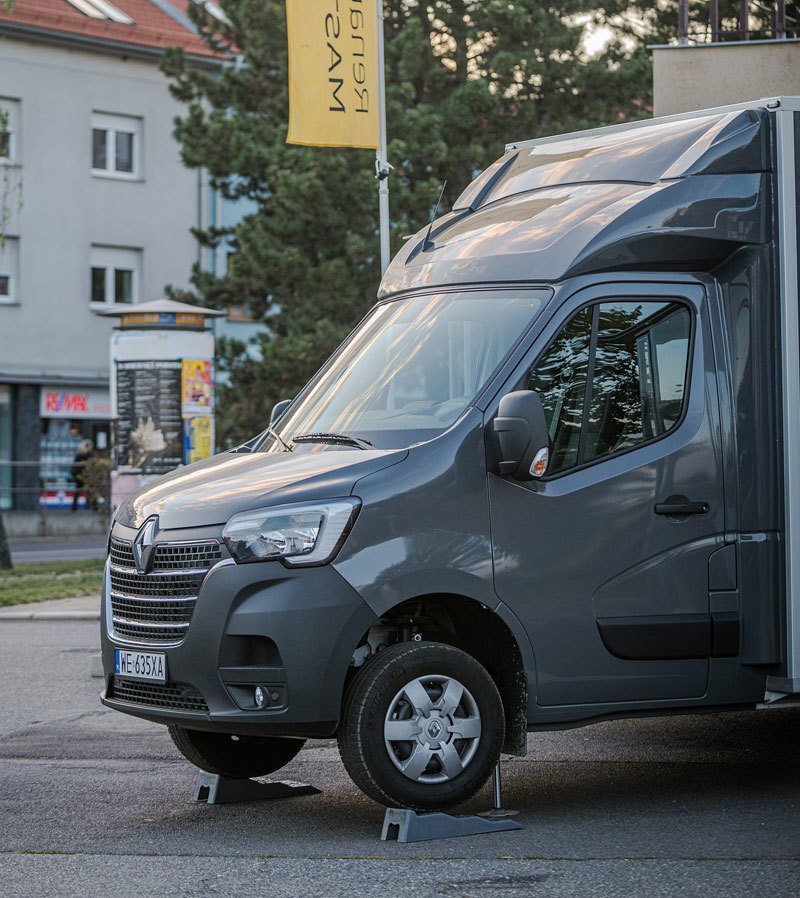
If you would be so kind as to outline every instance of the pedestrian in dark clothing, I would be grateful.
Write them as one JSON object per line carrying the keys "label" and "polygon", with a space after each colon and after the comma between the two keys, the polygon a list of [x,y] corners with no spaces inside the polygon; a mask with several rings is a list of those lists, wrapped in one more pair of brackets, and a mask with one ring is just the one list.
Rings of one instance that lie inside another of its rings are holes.
{"label": "pedestrian in dark clothing", "polygon": [[[84,439],[80,444],[72,466],[71,471],[75,483],[72,510],[76,511],[78,507],[78,503],[80,494],[85,492],[85,465],[94,455],[94,445],[91,439]],[[87,496],[87,507],[90,503]]]}

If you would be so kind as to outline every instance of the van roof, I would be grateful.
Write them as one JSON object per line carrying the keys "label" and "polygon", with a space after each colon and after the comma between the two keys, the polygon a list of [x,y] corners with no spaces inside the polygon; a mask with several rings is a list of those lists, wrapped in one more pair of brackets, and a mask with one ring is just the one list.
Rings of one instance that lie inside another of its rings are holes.
{"label": "van roof", "polygon": [[408,242],[388,268],[381,286],[381,295],[425,286],[512,281],[553,281],[587,271],[644,268],[657,269],[706,270],[730,254],[737,245],[767,242],[770,228],[763,214],[767,174],[772,170],[768,117],[772,108],[800,108],[797,98],[776,98],[740,105],[624,124],[508,145],[506,153],[466,188],[449,213],[435,222],[428,240],[425,229]]}

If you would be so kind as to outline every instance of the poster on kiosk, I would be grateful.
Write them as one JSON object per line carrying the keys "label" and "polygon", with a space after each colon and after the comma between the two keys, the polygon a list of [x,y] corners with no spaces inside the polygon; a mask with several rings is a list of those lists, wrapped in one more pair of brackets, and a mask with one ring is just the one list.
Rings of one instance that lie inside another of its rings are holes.
{"label": "poster on kiosk", "polygon": [[111,391],[113,430],[112,512],[129,495],[145,483],[180,466],[210,457],[214,451],[214,380],[213,376],[214,336],[207,326],[207,320],[222,313],[165,299],[133,306],[117,307],[98,313],[121,319],[111,336]]}

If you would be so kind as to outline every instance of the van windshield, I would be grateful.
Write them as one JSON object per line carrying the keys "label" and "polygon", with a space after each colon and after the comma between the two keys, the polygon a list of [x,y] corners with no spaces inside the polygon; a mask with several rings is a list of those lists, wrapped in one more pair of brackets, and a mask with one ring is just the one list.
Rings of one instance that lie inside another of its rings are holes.
{"label": "van windshield", "polygon": [[[500,290],[429,294],[387,302],[373,309],[335,357],[326,364],[274,429],[287,444],[297,437],[312,434],[337,434],[368,441],[377,448],[400,448],[433,438],[451,426],[475,397],[533,321],[550,294],[545,290]],[[278,440],[268,436],[261,449],[281,448]]]}

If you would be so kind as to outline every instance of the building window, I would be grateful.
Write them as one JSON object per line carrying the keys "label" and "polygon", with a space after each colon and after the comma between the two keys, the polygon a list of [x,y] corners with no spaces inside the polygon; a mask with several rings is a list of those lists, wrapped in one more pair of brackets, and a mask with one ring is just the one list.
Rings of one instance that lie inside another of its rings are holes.
{"label": "building window", "polygon": [[90,299],[92,303],[104,303],[131,304],[139,301],[139,288],[141,268],[141,250],[111,247],[93,246],[91,250],[90,283]]}
{"label": "building window", "polygon": [[67,0],[68,3],[83,14],[91,18],[115,22],[121,24],[129,25],[135,23],[132,18],[105,0]]}
{"label": "building window", "polygon": [[140,172],[141,119],[113,115],[94,113],[92,120],[92,174],[110,177],[137,178]]}
{"label": "building window", "polygon": [[0,249],[0,304],[17,303],[18,244],[18,238],[7,237]]}
{"label": "building window", "polygon": [[4,128],[0,128],[0,163],[17,163],[19,159],[19,143],[18,139],[19,129],[19,101],[11,99],[0,98],[0,110],[5,120]]}

